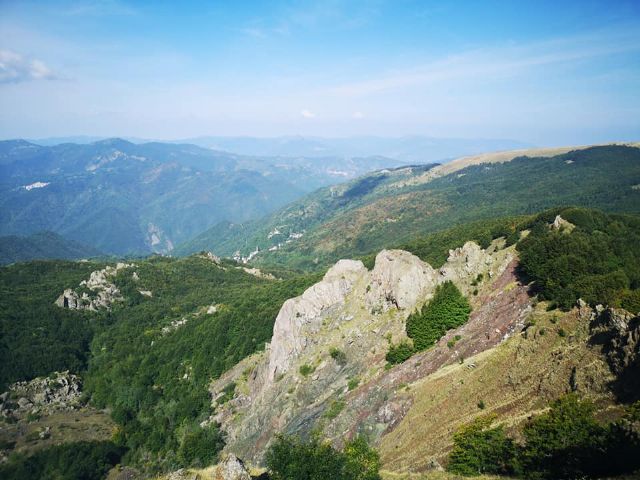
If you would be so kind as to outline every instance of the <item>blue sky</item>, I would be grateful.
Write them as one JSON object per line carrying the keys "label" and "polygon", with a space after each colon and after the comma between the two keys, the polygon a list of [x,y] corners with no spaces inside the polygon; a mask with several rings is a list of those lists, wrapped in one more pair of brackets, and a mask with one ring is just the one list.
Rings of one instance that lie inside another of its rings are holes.
{"label": "blue sky", "polygon": [[197,2],[55,1],[39,2],[0,0],[0,138],[76,135],[125,136],[170,139],[207,135],[275,136],[297,134],[323,136],[375,135],[396,136],[419,134],[441,137],[509,138],[541,145],[577,144],[621,140],[640,140],[640,1],[479,1],[331,1]]}

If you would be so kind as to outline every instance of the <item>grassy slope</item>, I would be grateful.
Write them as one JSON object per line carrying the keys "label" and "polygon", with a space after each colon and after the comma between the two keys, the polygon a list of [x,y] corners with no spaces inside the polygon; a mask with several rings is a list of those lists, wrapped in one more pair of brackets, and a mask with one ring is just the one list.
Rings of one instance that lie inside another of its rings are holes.
{"label": "grassy slope", "polygon": [[[569,391],[572,369],[576,369],[575,377],[579,393],[591,397],[603,408],[613,404],[612,396],[605,386],[611,377],[608,367],[597,350],[587,346],[588,322],[579,318],[576,311],[563,314],[558,311],[547,312],[545,303],[539,303],[531,317],[536,324],[501,345],[465,360],[464,364],[453,364],[409,386],[407,393],[413,400],[412,407],[397,428],[381,439],[380,452],[385,470],[400,472],[422,471],[432,458],[443,465],[452,443],[452,436],[458,426],[484,414],[495,412],[508,428],[518,425],[534,413],[542,411],[550,401]],[[486,406],[483,410],[477,406],[481,399]],[[564,337],[557,333],[561,328],[567,333]],[[615,406],[610,412],[615,415]]]}

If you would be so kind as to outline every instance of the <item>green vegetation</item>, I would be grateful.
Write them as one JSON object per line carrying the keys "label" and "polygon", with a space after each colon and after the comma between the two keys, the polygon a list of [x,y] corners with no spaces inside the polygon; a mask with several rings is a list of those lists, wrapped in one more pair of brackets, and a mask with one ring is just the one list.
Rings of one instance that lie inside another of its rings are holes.
{"label": "green vegetation", "polygon": [[507,438],[503,428],[499,426],[490,428],[496,417],[491,415],[485,415],[462,427],[454,434],[454,446],[450,454],[449,461],[447,468],[450,472],[468,476],[483,474],[500,474],[505,475],[513,473],[514,468],[512,463],[515,456],[515,444],[511,439]]}
{"label": "green vegetation", "polygon": [[311,365],[307,364],[304,364],[300,366],[299,370],[300,374],[306,377],[311,374],[315,371],[315,367]]}
{"label": "green vegetation", "polygon": [[420,310],[410,315],[407,320],[406,326],[407,334],[412,340],[416,351],[425,350],[434,344],[449,330],[462,325],[468,320],[471,308],[468,302],[459,290],[450,280],[437,287],[431,301]]}
{"label": "green vegetation", "polygon": [[411,357],[415,351],[413,345],[406,341],[400,343],[395,345],[390,345],[389,351],[387,353],[385,358],[389,364],[393,365],[402,363]]}
{"label": "green vegetation", "polygon": [[[535,281],[541,299],[551,301],[563,309],[569,309],[580,298],[593,305],[599,303],[626,308],[638,312],[640,290],[640,217],[625,215],[609,215],[598,211],[574,208],[544,212],[533,221],[530,234],[518,243],[523,273],[531,280]],[[555,212],[577,227],[571,231],[552,229],[548,226]]]}
{"label": "green vegetation", "polygon": [[347,361],[346,355],[345,352],[333,346],[330,350],[330,356],[335,360],[338,365],[342,366],[346,365]]}
{"label": "green vegetation", "polygon": [[17,236],[13,235],[0,237],[0,265],[26,261],[36,259],[74,259],[96,257],[102,253],[94,248],[83,245],[65,238],[53,232],[42,232],[27,236]]}
{"label": "green vegetation", "polygon": [[[474,165],[426,183],[416,184],[410,180],[421,173],[396,173],[383,178],[378,174],[369,175],[376,180],[365,182],[361,178],[348,184],[342,192],[327,188],[317,191],[262,220],[229,228],[212,229],[209,240],[202,238],[202,247],[230,256],[240,246],[258,246],[265,250],[282,239],[266,237],[277,225],[288,224],[292,232],[305,232],[303,237],[275,251],[257,255],[256,261],[265,265],[277,265],[304,270],[315,270],[320,265],[328,265],[340,258],[351,258],[368,255],[393,245],[412,245],[418,253],[423,246],[426,251],[417,254],[436,266],[446,258],[447,249],[462,245],[457,240],[476,240],[483,246],[498,233],[514,244],[518,239],[516,225],[502,224],[494,219],[498,216],[512,217],[516,223],[519,215],[528,215],[561,205],[573,205],[619,212],[640,213],[640,191],[631,187],[640,183],[640,149],[626,146],[604,146],[589,148],[547,158],[519,158],[503,163]],[[451,228],[462,226],[449,237],[445,235],[424,244],[417,237]],[[357,184],[368,186],[345,202],[342,196]],[[467,227],[474,235],[464,235],[460,232]],[[434,249],[434,241],[440,242],[440,248]]]}
{"label": "green vegetation", "polygon": [[202,428],[195,426],[191,426],[182,434],[177,454],[181,464],[199,467],[203,467],[215,463],[217,458],[217,454],[224,446],[223,436],[217,427],[213,426]]}
{"label": "green vegetation", "polygon": [[[416,352],[424,350],[435,344],[449,330],[462,325],[468,320],[471,308],[467,300],[450,280],[437,286],[433,297],[430,302],[417,311],[411,314],[407,319],[406,326],[407,334],[413,343],[405,341],[395,345],[391,344],[386,357],[389,366],[404,362]],[[452,349],[461,337],[457,334],[454,339],[448,342],[447,346]]]}
{"label": "green vegetation", "polygon": [[[111,407],[113,418],[121,425],[120,442],[130,448],[127,460],[139,465],[144,461],[151,470],[198,464],[215,454],[221,442],[215,425],[202,432],[198,424],[210,415],[209,382],[248,355],[262,348],[271,336],[275,317],[285,299],[300,294],[317,277],[298,277],[290,280],[272,281],[254,277],[237,269],[232,261],[219,266],[205,258],[193,257],[178,260],[158,257],[138,264],[139,281],[135,283],[129,272],[118,276],[117,285],[129,301],[107,314],[112,320],[107,328],[97,334],[92,343],[92,356],[86,378],[86,389],[97,407]],[[153,298],[143,297],[136,292],[138,288],[153,291]],[[218,304],[217,313],[207,314],[208,305]],[[185,321],[180,327],[171,327],[172,322]],[[208,448],[209,456],[204,457],[202,448]],[[227,395],[233,395],[230,386]]]}
{"label": "green vegetation", "polygon": [[360,382],[359,378],[357,377],[353,377],[349,379],[348,384],[348,390],[351,391],[357,388]]}
{"label": "green vegetation", "polygon": [[69,370],[74,373],[82,372],[88,364],[90,342],[95,332],[110,322],[110,318],[58,308],[53,303],[66,287],[76,285],[94,270],[102,268],[101,264],[60,261],[38,261],[27,263],[22,263],[0,268],[0,392],[6,390],[7,385],[16,381],[47,375],[53,371]]}
{"label": "green vegetation", "polygon": [[594,405],[587,401],[582,401],[574,394],[569,394],[553,403],[549,411],[530,420],[522,429],[523,444],[518,444],[507,436],[501,426],[491,427],[496,416],[484,416],[460,428],[454,436],[454,447],[450,455],[448,470],[465,475],[476,475],[486,473],[509,475],[531,479],[598,478],[630,473],[640,468],[640,437],[638,433],[640,404],[631,405],[622,419],[602,425],[596,421]]}
{"label": "green vegetation", "polygon": [[339,400],[334,400],[331,404],[327,410],[325,411],[323,416],[328,419],[331,420],[337,417],[342,411],[346,405],[345,401]]}
{"label": "green vegetation", "polygon": [[[237,269],[232,261],[219,266],[207,259],[195,256],[183,259],[157,257],[136,261],[139,281],[133,279],[131,269],[120,272],[115,281],[126,299],[108,312],[72,311],[55,306],[54,301],[65,288],[75,287],[93,271],[102,268],[104,264],[56,261],[23,263],[0,268],[0,378],[2,390],[11,382],[49,374],[53,370],[70,370],[83,376],[86,395],[97,408],[111,408],[113,418],[120,426],[116,438],[118,445],[129,448],[125,460],[149,472],[200,464],[214,457],[222,442],[216,425],[202,430],[198,424],[209,416],[211,399],[207,388],[210,381],[248,355],[262,348],[271,336],[275,318],[284,300],[299,294],[317,280],[319,276],[298,277],[275,281],[255,277]],[[230,399],[236,386],[229,385],[222,400]],[[141,296],[137,290],[152,290],[153,297]],[[206,313],[212,303],[218,306],[216,313]]]}
{"label": "green vegetation", "polygon": [[109,442],[76,442],[51,447],[37,452],[30,456],[16,455],[10,458],[8,463],[0,465],[0,478],[15,480],[50,479],[69,480],[101,480],[113,466],[119,463],[124,450]]}
{"label": "green vegetation", "polygon": [[337,451],[328,444],[320,442],[316,437],[305,443],[297,437],[279,436],[266,453],[266,462],[272,480],[381,480],[379,474],[380,462],[377,452],[369,447],[364,439],[360,437],[346,444],[342,452]]}

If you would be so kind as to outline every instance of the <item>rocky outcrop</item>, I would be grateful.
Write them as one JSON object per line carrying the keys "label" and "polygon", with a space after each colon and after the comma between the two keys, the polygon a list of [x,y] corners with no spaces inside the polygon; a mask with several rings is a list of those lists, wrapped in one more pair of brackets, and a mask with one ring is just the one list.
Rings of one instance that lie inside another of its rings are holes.
{"label": "rocky outcrop", "polygon": [[575,225],[566,220],[559,215],[557,215],[554,220],[549,226],[552,229],[569,233],[575,228]]}
{"label": "rocky outcrop", "polygon": [[[137,266],[135,264],[117,263],[116,267],[108,266],[103,269],[92,272],[88,280],[83,280],[77,289],[65,289],[55,302],[56,305],[62,308],[96,311],[102,309],[110,310],[114,303],[121,302],[123,298],[120,291],[113,282],[113,280],[119,271]],[[135,281],[139,281],[138,273],[134,271],[132,276]],[[143,295],[152,296],[152,292],[148,291],[144,291]]]}
{"label": "rocky outcrop", "polygon": [[39,377],[29,381],[18,382],[11,385],[8,391],[0,395],[0,415],[7,417],[20,417],[28,413],[49,414],[56,411],[73,410],[79,406],[81,395],[81,382],[79,377],[64,370],[64,372],[55,372],[47,377]]}
{"label": "rocky outcrop", "polygon": [[226,454],[214,469],[213,480],[251,480],[251,476],[245,467],[242,461],[237,458],[234,454]]}
{"label": "rocky outcrop", "polygon": [[383,250],[376,257],[375,266],[371,273],[371,281],[366,296],[366,303],[371,312],[387,311],[391,308],[403,309],[412,308],[419,303],[423,303],[437,282],[437,275],[434,269],[414,255],[408,252],[400,250]]}
{"label": "rocky outcrop", "polygon": [[[248,461],[259,463],[274,434],[280,432],[306,435],[319,430],[338,443],[346,436],[365,433],[373,442],[399,422],[410,407],[406,400],[397,395],[400,385],[432,373],[442,366],[496,345],[522,327],[530,304],[526,287],[518,284],[515,275],[516,261],[513,247],[501,250],[497,241],[487,251],[472,242],[451,251],[448,262],[438,272],[411,253],[399,250],[385,250],[378,254],[374,268],[369,272],[360,261],[342,260],[329,270],[321,281],[308,289],[300,296],[286,301],[277,316],[271,342],[264,351],[247,358],[220,377],[210,386],[215,414],[207,422],[219,422],[226,434],[228,452],[233,452]],[[448,333],[436,347],[399,367],[387,371],[385,356],[390,344],[406,339],[405,320],[410,313],[424,304],[433,294],[437,285],[448,280],[454,281],[463,292],[467,292],[475,310],[468,324]],[[233,398],[220,404],[215,401],[233,381],[235,386]],[[456,349],[446,346],[456,334]]]}
{"label": "rocky outcrop", "polygon": [[[626,401],[638,400],[640,388],[640,317],[622,309],[597,307],[591,313],[591,323],[592,343],[600,345],[610,367],[617,379],[613,383],[612,388],[620,398]],[[579,303],[580,311],[588,309],[584,303]]]}
{"label": "rocky outcrop", "polygon": [[308,334],[319,331],[322,321],[322,314],[329,309],[343,303],[354,284],[358,279],[367,274],[367,270],[361,261],[341,260],[326,273],[322,281],[314,285],[305,291],[302,296],[287,300],[283,305],[275,321],[268,364],[267,377],[267,382],[273,382],[277,376],[288,371],[292,363],[308,345]]}

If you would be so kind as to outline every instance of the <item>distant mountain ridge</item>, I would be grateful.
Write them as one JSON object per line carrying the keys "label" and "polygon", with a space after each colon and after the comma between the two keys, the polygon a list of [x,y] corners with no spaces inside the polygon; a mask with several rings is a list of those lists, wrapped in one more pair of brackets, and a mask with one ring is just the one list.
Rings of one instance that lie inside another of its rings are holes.
{"label": "distant mountain ridge", "polygon": [[214,223],[225,220],[244,221],[264,215],[309,191],[344,178],[300,162],[278,165],[262,158],[242,156],[189,145],[156,143],[136,144],[120,139],[109,139],[83,145],[63,144],[50,147],[41,146],[22,140],[0,141],[0,235],[27,235],[41,231],[53,231],[66,237],[114,254],[169,252],[175,243],[188,239]]}
{"label": "distant mountain ridge", "polygon": [[[336,157],[343,158],[381,156],[407,163],[431,163],[478,153],[532,147],[528,143],[507,139],[440,138],[418,135],[397,137],[359,136],[336,138],[295,135],[274,137],[227,136],[202,136],[170,141],[164,140],[160,143],[186,143],[235,153],[240,155],[280,157],[295,157],[318,158]],[[37,139],[32,143],[49,146],[64,143],[91,143],[105,138],[92,136],[74,136]],[[143,143],[154,141],[130,137],[126,139],[134,143]]]}
{"label": "distant mountain ridge", "polygon": [[39,259],[66,259],[70,260],[77,259],[95,257],[103,255],[99,250],[67,239],[53,232],[42,232],[27,236],[17,236],[13,235],[0,237],[0,265],[4,265],[12,263]]}
{"label": "distant mountain ridge", "polygon": [[204,250],[257,264],[285,266],[310,270],[345,257],[364,255],[388,245],[399,245],[420,235],[445,229],[462,223],[500,216],[526,214],[556,206],[571,205],[598,208],[609,211],[640,213],[640,148],[630,145],[610,145],[577,149],[572,147],[529,151],[529,158],[522,151],[467,157],[439,166],[378,171],[347,183],[318,190],[263,219],[242,224],[219,224],[178,247],[175,254],[184,254]]}

